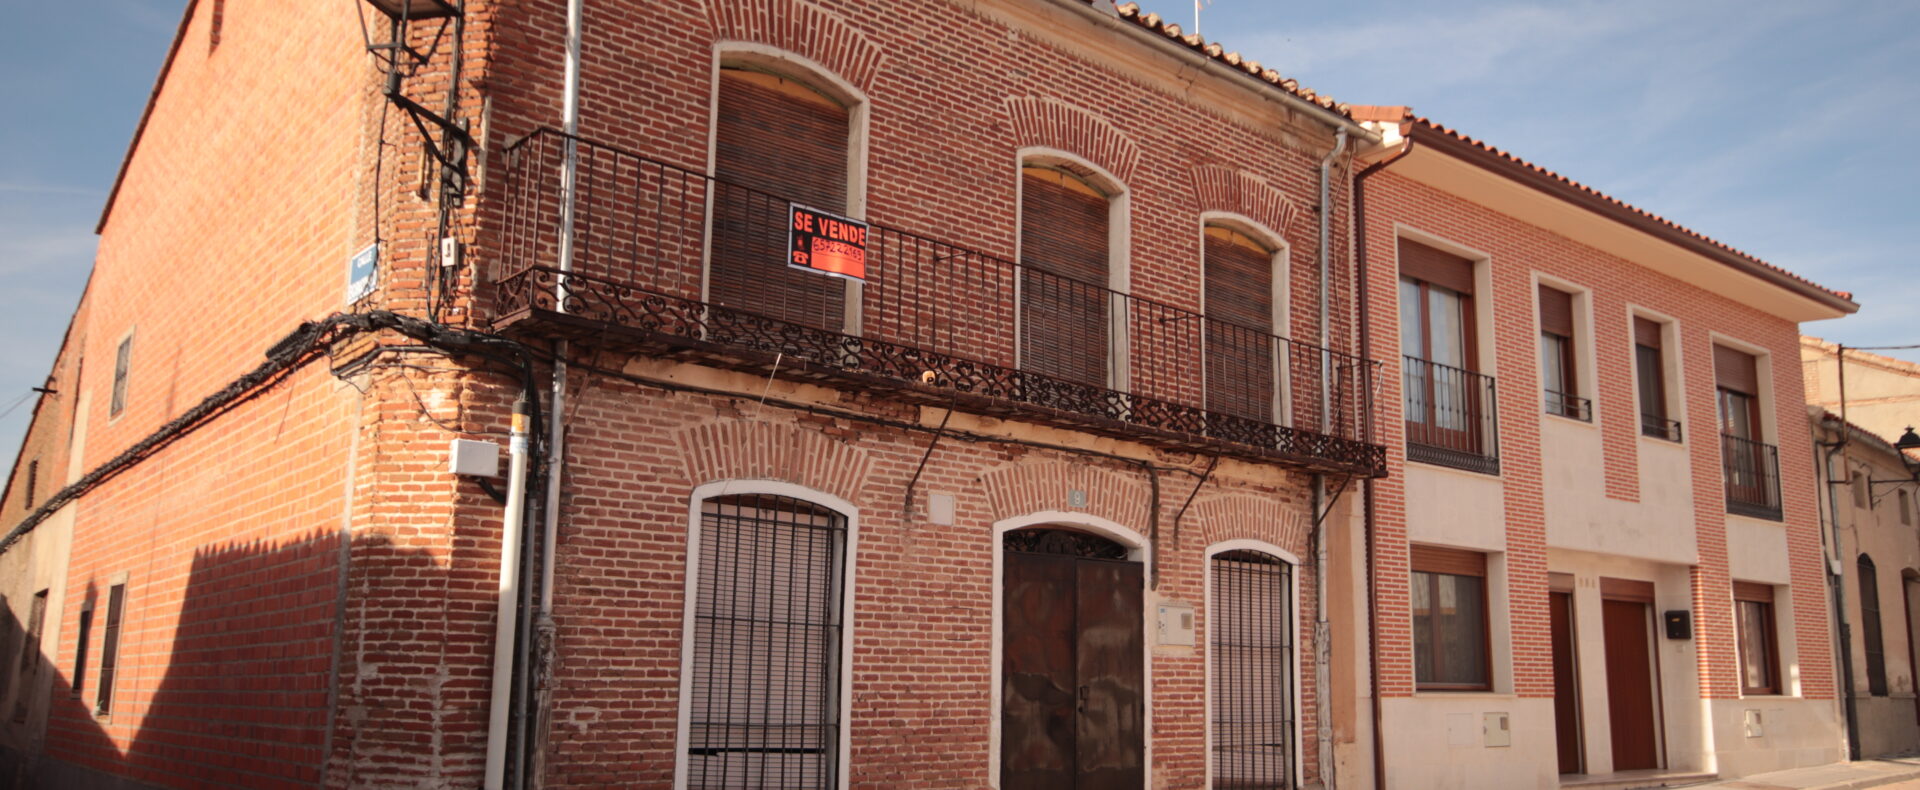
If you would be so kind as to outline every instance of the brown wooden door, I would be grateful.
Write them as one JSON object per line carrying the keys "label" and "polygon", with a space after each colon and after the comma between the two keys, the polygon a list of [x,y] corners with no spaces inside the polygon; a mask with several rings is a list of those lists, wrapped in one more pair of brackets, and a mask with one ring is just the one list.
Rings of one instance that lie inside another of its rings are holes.
{"label": "brown wooden door", "polygon": [[1098,790],[1141,787],[1144,777],[1144,682],[1141,586],[1143,575],[1140,563],[1009,551],[1005,556],[1003,632],[1001,780],[1002,790]]}
{"label": "brown wooden door", "polygon": [[1556,733],[1559,771],[1563,774],[1583,773],[1582,746],[1573,626],[1573,602],[1571,592],[1551,592],[1550,597],[1550,623],[1554,685]]}
{"label": "brown wooden door", "polygon": [[1658,768],[1658,761],[1656,706],[1650,640],[1650,610],[1647,604],[1635,601],[1603,600],[1603,624],[1614,771]]}

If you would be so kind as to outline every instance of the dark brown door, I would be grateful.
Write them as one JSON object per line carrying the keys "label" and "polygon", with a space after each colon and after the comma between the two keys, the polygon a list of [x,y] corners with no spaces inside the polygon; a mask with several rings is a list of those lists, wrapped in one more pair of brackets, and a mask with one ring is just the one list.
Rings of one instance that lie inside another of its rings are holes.
{"label": "dark brown door", "polygon": [[1647,604],[1635,601],[1603,600],[1603,624],[1614,771],[1658,768],[1657,726],[1650,641],[1650,611]]}
{"label": "dark brown door", "polygon": [[1555,714],[1559,769],[1562,774],[1583,773],[1582,747],[1573,627],[1573,596],[1566,592],[1551,592],[1550,597],[1550,623],[1555,704]]}
{"label": "dark brown door", "polygon": [[1005,790],[1098,790],[1141,787],[1144,777],[1144,723],[1142,601],[1142,565],[1134,562],[1008,551],[1005,566],[1001,787]]}

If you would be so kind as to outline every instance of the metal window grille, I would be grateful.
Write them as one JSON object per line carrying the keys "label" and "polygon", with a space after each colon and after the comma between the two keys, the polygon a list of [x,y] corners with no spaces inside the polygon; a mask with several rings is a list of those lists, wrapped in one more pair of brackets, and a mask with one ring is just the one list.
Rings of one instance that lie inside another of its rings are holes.
{"label": "metal window grille", "polygon": [[107,618],[104,626],[96,714],[110,713],[111,708],[121,624],[124,611],[125,584],[111,586]]}
{"label": "metal window grille", "polygon": [[1294,723],[1293,718],[1293,632],[1291,567],[1277,558],[1254,551],[1232,551],[1215,556],[1211,563],[1213,594],[1209,640],[1212,662],[1212,772],[1214,788],[1293,788]]}
{"label": "metal window grille", "polygon": [[797,499],[766,495],[712,498],[702,503],[698,552],[689,732],[686,753],[688,788],[829,788],[837,786],[844,561],[846,522],[843,516]]}

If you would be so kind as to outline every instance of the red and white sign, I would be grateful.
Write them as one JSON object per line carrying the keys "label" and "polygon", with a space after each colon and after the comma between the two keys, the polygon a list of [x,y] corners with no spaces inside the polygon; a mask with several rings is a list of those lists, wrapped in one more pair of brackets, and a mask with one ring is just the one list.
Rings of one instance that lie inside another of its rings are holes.
{"label": "red and white sign", "polygon": [[789,243],[789,266],[809,271],[863,281],[865,277],[868,226],[863,222],[796,204],[790,204]]}

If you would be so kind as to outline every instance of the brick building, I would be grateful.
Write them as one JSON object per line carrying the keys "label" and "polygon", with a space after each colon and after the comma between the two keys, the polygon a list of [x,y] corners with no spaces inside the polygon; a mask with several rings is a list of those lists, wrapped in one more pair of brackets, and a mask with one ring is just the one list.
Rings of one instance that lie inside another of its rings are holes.
{"label": "brick building", "polygon": [[[1786,548],[1818,546],[1806,479],[1739,465],[1763,518],[1726,515],[1718,440],[1640,438],[1626,335],[1630,308],[1659,325],[1667,416],[1713,425],[1714,342],[1747,356],[1759,447],[1770,447],[1798,368],[1766,361],[1792,348],[1796,321],[1851,311],[1850,301],[1677,231],[1591,217],[1598,198],[1545,192],[1438,128],[1340,104],[1129,4],[1056,0],[913,4],[796,0],[258,3],[192,1],[101,223],[101,254],[14,471],[0,565],[20,667],[0,702],[7,775],[45,786],[577,786],[711,787],[1372,786],[1550,786],[1558,773],[1539,740],[1552,716],[1548,603],[1565,575],[1578,621],[1620,596],[1695,612],[1697,638],[1661,647],[1668,768],[1727,774],[1761,769],[1755,746],[1740,742],[1732,603],[1737,581],[1775,596],[1784,687],[1762,714],[1795,722],[1766,744],[1808,761],[1835,757],[1819,570],[1786,565]],[[1396,283],[1409,264],[1482,299],[1477,357],[1421,352],[1421,388],[1461,410],[1419,422],[1404,412]],[[1483,668],[1446,668],[1449,693],[1428,689],[1408,580],[1482,579]],[[1492,388],[1493,376],[1532,377],[1537,284],[1571,293],[1560,414],[1542,419],[1532,387]],[[1507,716],[1518,749],[1436,755],[1436,732],[1480,734],[1479,713]],[[451,463],[453,439],[509,448],[504,471]],[[1780,470],[1805,470],[1805,446],[1780,444]],[[1588,672],[1583,700],[1609,694]]]}
{"label": "brick building", "polygon": [[1370,352],[1384,360],[1379,431],[1388,451],[1389,476],[1374,483],[1380,689],[1387,782],[1396,787],[1553,786],[1556,775],[1732,776],[1843,759],[1816,508],[1802,408],[1797,323],[1851,313],[1851,300],[1400,108],[1369,108],[1359,112],[1406,136],[1406,148],[1361,175]]}

